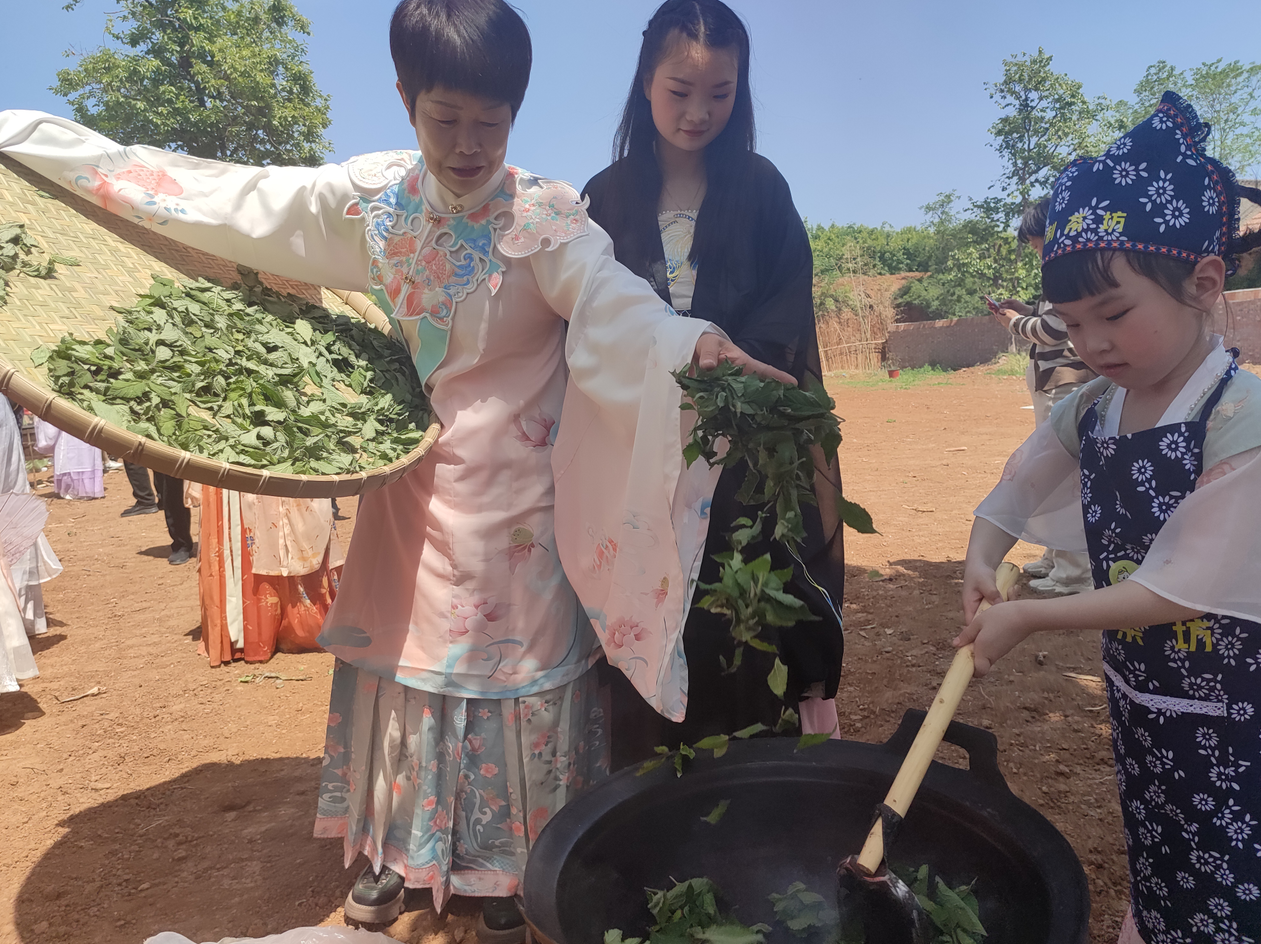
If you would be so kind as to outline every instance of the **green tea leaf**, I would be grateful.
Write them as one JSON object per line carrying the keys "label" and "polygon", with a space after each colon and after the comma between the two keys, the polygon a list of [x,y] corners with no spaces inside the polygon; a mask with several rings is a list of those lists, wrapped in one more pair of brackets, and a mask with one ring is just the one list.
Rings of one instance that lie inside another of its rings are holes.
{"label": "green tea leaf", "polygon": [[796,749],[798,751],[824,743],[831,739],[836,729],[834,727],[832,731],[808,734],[804,734],[799,738]]}
{"label": "green tea leaf", "polygon": [[880,534],[875,528],[870,513],[860,505],[847,499],[842,496],[838,496],[838,511],[843,522],[847,526],[860,533],[867,534]]}
{"label": "green tea leaf", "polygon": [[644,939],[636,937],[624,938],[623,933],[620,929],[612,929],[605,932],[603,940],[604,944],[642,944]]}
{"label": "green tea leaf", "polygon": [[668,754],[667,755],[651,759],[640,765],[636,772],[636,776],[643,776],[664,765],[670,758]]}
{"label": "green tea leaf", "polygon": [[764,944],[765,932],[771,930],[765,925],[746,926],[732,920],[728,923],[712,925],[706,928],[694,929],[690,932],[691,940],[700,944]]}
{"label": "green tea leaf", "polygon": [[709,736],[699,741],[693,746],[697,750],[712,750],[716,759],[722,757],[727,751],[729,747],[730,739],[727,734]]}
{"label": "green tea leaf", "polygon": [[721,800],[712,811],[701,819],[711,825],[717,825],[719,821],[723,818],[730,804],[730,800]]}
{"label": "green tea leaf", "polygon": [[788,678],[788,670],[786,665],[777,657],[772,670],[767,679],[767,683],[773,693],[778,697],[782,698],[786,690]]}
{"label": "green tea leaf", "polygon": [[839,914],[829,906],[827,899],[809,889],[802,882],[795,882],[782,894],[772,894],[768,897],[773,906],[777,920],[798,938],[807,938],[815,931],[831,928],[839,921]]}
{"label": "green tea leaf", "polygon": [[969,933],[986,934],[985,930],[978,917],[977,913],[952,889],[939,876],[937,880],[936,895],[940,916],[935,918],[942,930],[952,931],[959,930]]}

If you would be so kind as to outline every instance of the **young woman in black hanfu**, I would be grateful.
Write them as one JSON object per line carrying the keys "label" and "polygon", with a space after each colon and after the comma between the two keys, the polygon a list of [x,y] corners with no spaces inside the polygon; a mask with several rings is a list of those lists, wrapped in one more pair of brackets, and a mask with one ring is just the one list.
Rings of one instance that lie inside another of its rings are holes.
{"label": "young woman in black hanfu", "polygon": [[[590,216],[613,237],[617,259],[644,279],[680,313],[712,321],[750,354],[791,374],[801,382],[821,374],[812,298],[813,263],[808,238],[786,182],[771,162],[754,152],[754,115],[749,80],[749,36],[738,16],[720,0],[668,0],[655,12],[644,33],[638,64],[615,143],[615,162],[586,184]],[[614,768],[652,756],[655,744],[677,745],[760,722],[774,728],[786,707],[798,712],[806,732],[835,730],[837,718],[833,704],[839,681],[843,649],[840,615],[844,576],[842,535],[837,513],[840,479],[835,456],[816,455],[818,506],[804,506],[807,536],[797,561],[783,545],[765,539],[747,550],[746,559],[770,551],[775,567],[793,569],[790,591],[805,601],[818,618],[783,630],[767,629],[789,671],[788,691],[781,701],[765,682],[775,656],[746,647],[742,669],[724,675],[719,656],[731,658],[733,647],[727,619],[693,608],[684,632],[689,681],[686,720],[672,724],[648,708],[619,670],[610,669]],[[715,582],[720,570],[712,555],[725,550],[734,519],[759,512],[735,500],[747,470],[741,465],[724,470],[714,500],[700,583]],[[774,518],[768,515],[762,534],[773,532]]]}

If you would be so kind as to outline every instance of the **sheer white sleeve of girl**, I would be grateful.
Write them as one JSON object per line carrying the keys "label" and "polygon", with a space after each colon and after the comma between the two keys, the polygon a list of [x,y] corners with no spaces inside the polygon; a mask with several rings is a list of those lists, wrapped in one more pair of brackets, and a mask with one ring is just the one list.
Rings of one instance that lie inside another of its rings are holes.
{"label": "sheer white sleeve of girl", "polygon": [[[1076,450],[1075,420],[1080,399],[1076,393],[1056,405],[1051,418],[1040,426],[1008,459],[999,482],[975,510],[976,517],[984,518],[1013,536],[1031,543],[1066,551],[1086,551],[1086,543],[1080,498],[1080,468]],[[1072,428],[1072,439],[1065,443],[1065,428]]]}

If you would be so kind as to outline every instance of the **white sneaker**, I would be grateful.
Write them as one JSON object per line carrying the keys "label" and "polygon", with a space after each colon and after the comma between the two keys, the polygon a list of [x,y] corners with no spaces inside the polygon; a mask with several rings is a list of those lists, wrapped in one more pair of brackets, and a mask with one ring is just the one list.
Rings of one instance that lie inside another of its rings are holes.
{"label": "white sneaker", "polygon": [[1039,578],[1043,578],[1048,577],[1053,568],[1053,562],[1045,556],[1038,560],[1026,564],[1021,568],[1024,573],[1032,577]]}
{"label": "white sneaker", "polygon": [[1031,589],[1040,592],[1062,595],[1069,595],[1079,593],[1090,589],[1094,589],[1093,584],[1067,585],[1054,580],[1049,577],[1031,580],[1028,585]]}

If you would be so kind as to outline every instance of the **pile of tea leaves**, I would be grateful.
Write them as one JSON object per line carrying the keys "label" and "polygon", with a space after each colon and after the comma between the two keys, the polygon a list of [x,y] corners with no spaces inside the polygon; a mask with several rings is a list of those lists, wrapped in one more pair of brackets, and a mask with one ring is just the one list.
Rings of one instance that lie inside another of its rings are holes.
{"label": "pile of tea leaves", "polygon": [[120,318],[104,339],[83,340],[68,335],[53,347],[36,349],[31,361],[45,365],[52,389],[101,418],[137,434],[201,456],[277,473],[342,474],[364,472],[401,458],[419,445],[430,422],[429,404],[404,347],[358,318],[335,314],[302,298],[285,296],[263,286],[255,273],[241,268],[242,284],[230,288],[205,280],[179,282],[159,276],[131,308],[114,307]]}
{"label": "pile of tea leaves", "polygon": [[[647,931],[647,937],[625,937],[620,929],[611,929],[604,934],[604,944],[764,944],[767,934],[781,929],[803,944],[864,944],[863,938],[841,929],[834,894],[826,898],[810,890],[805,884],[796,881],[783,893],[768,896],[775,915],[774,924],[745,925],[719,907],[723,895],[717,885],[707,878],[696,878],[676,883],[670,890],[645,889],[654,923]],[[896,869],[914,891],[937,931],[932,944],[981,944],[987,933],[979,920],[979,905],[970,885],[952,888],[938,875],[931,891],[928,865],[916,869]]]}
{"label": "pile of tea leaves", "polygon": [[764,924],[746,926],[733,917],[722,914],[718,904],[721,897],[720,889],[708,878],[697,878],[677,883],[669,890],[645,889],[648,899],[648,909],[654,919],[647,938],[625,937],[620,929],[611,929],[604,934],[604,944],[710,944],[763,944],[766,932],[772,929]]}
{"label": "pile of tea leaves", "polygon": [[918,870],[894,866],[893,870],[911,889],[938,931],[934,944],[980,944],[987,933],[979,918],[979,902],[973,890],[975,882],[951,888],[940,875],[930,876],[928,865],[923,865]]}

